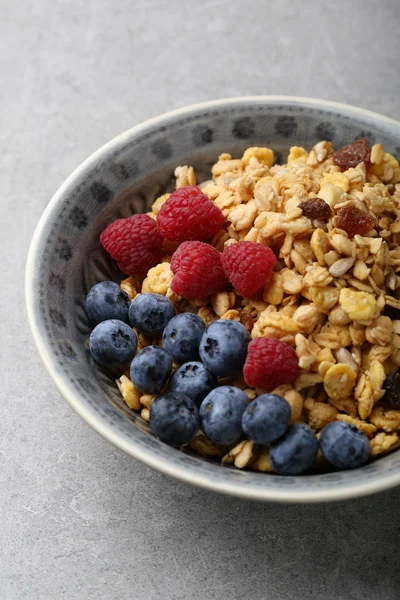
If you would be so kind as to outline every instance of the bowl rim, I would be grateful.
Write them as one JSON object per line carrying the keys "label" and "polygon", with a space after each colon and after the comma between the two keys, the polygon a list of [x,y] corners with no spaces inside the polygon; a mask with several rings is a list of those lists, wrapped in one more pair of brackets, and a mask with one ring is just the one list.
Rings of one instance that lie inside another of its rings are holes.
{"label": "bowl rim", "polygon": [[149,119],[121,133],[95,151],[74,170],[55,193],[45,209],[37,225],[28,251],[25,274],[25,296],[28,321],[37,350],[46,369],[59,392],[84,421],[105,438],[123,451],[160,472],[185,482],[205,489],[247,499],[288,503],[314,503],[344,500],[368,495],[400,485],[400,468],[398,473],[391,473],[376,480],[372,478],[355,486],[340,485],[337,489],[331,488],[314,490],[312,494],[303,490],[296,490],[295,486],[290,490],[284,490],[246,486],[240,481],[229,483],[209,479],[207,475],[191,472],[185,465],[171,465],[167,459],[163,460],[150,454],[134,442],[123,439],[117,432],[110,429],[100,416],[89,411],[82,402],[80,396],[55,367],[54,357],[50,348],[44,341],[40,331],[36,290],[34,285],[36,266],[40,260],[41,252],[41,241],[48,222],[62,204],[65,192],[89,169],[96,164],[98,158],[139,135],[149,127],[153,127],[171,118],[175,118],[225,105],[283,103],[288,105],[308,106],[312,108],[323,108],[339,113],[364,115],[367,119],[381,122],[400,130],[400,122],[375,112],[338,102],[297,96],[275,95],[259,95],[224,98],[193,104],[164,113]]}

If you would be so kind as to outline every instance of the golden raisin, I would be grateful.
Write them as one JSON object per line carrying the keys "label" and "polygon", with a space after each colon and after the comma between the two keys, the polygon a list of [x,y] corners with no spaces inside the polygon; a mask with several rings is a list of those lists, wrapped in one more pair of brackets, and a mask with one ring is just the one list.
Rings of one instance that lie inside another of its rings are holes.
{"label": "golden raisin", "polygon": [[303,212],[304,216],[310,219],[328,220],[331,215],[331,208],[323,199],[319,198],[312,198],[307,200],[300,203],[299,207]]}
{"label": "golden raisin", "polygon": [[334,163],[339,166],[342,170],[346,170],[352,167],[355,167],[361,163],[368,165],[370,161],[370,148],[366,139],[364,138],[347,145],[339,150],[335,151],[333,155]]}
{"label": "golden raisin", "polygon": [[359,209],[352,205],[348,205],[340,209],[337,214],[337,227],[345,231],[351,237],[358,235],[364,236],[365,235],[374,228],[375,223],[371,214]]}

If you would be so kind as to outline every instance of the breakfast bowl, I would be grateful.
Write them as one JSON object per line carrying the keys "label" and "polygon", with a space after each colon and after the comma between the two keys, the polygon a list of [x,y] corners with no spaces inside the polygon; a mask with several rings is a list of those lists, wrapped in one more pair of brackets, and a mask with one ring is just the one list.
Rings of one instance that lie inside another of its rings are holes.
{"label": "breakfast bowl", "polygon": [[359,468],[346,471],[313,472],[305,475],[289,476],[238,469],[187,450],[183,452],[160,441],[151,431],[147,422],[124,402],[112,373],[94,362],[87,348],[87,341],[92,328],[85,311],[85,297],[98,281],[111,280],[119,283],[123,277],[117,265],[105,251],[100,242],[100,233],[114,220],[149,211],[158,196],[172,191],[174,170],[177,165],[193,165],[199,183],[209,179],[211,167],[222,152],[239,158],[246,148],[268,146],[274,150],[276,163],[284,162],[291,146],[302,146],[309,149],[322,140],[330,140],[336,149],[364,137],[370,145],[381,143],[389,154],[400,155],[400,123],[368,111],[336,103],[319,100],[274,96],[217,100],[180,109],[152,119],[125,132],[98,150],[75,170],[51,200],[36,229],[29,252],[26,270],[26,298],[29,322],[37,348],[45,366],[59,391],[76,412],[101,435],[130,455],[157,470],[191,484],[242,498],[281,502],[323,502],[357,497],[390,488],[400,483],[400,450],[391,452]]}

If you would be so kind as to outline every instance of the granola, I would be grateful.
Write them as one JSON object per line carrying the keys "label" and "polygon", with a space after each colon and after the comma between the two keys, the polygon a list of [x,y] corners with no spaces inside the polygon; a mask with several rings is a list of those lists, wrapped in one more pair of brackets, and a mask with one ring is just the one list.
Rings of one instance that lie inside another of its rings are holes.
{"label": "granola", "polygon": [[[383,402],[385,376],[400,367],[400,322],[385,315],[386,307],[400,310],[400,169],[398,161],[379,144],[373,145],[366,163],[352,164],[355,158],[342,151],[336,153],[329,142],[321,141],[308,151],[300,146],[290,148],[286,164],[274,165],[274,151],[267,147],[250,147],[239,159],[223,153],[211,169],[212,178],[199,187],[222,211],[227,223],[211,240],[211,244],[219,251],[241,240],[256,242],[270,247],[278,259],[272,276],[252,300],[240,296],[231,289],[191,301],[183,300],[171,290],[172,273],[169,259],[176,246],[170,244],[162,261],[150,269],[143,281],[130,277],[120,283],[132,301],[139,293],[150,292],[164,295],[171,300],[178,312],[197,313],[207,325],[220,318],[243,322],[253,337],[273,337],[284,341],[296,350],[302,371],[294,383],[273,390],[289,402],[292,412],[292,422],[309,424],[317,434],[328,423],[336,420],[355,425],[370,438],[372,455],[380,455],[399,445],[400,411],[388,409]],[[216,457],[239,468],[247,467],[263,472],[272,471],[268,446],[256,447],[253,442],[244,440],[231,449],[219,448],[201,432],[189,443],[192,449],[207,457]],[[126,404],[147,420],[154,396],[141,394],[126,376],[122,374],[117,383]],[[196,175],[192,166],[182,165],[175,168],[176,188],[196,184]],[[156,218],[170,194],[164,194],[154,201],[149,217]],[[247,387],[243,380],[240,385],[251,402],[264,391]],[[161,343],[159,339],[148,339],[140,333],[138,350],[148,345]]]}

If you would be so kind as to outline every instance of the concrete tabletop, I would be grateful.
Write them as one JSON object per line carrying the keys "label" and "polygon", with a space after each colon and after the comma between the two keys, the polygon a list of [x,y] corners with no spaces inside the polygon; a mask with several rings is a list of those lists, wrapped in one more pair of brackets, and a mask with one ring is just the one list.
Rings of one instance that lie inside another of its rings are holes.
{"label": "concrete tabletop", "polygon": [[55,390],[33,347],[24,309],[23,276],[28,245],[38,219],[55,190],[83,159],[121,131],[164,111],[212,98],[254,94],[283,94],[319,97],[358,105],[400,119],[400,35],[400,3],[396,0],[343,0],[334,2],[282,0],[205,0],[195,1],[163,0],[36,0],[0,0],[0,186],[1,300],[0,304],[2,393],[0,431],[0,600],[187,600],[277,600],[313,598],[327,600],[394,600],[400,596],[399,539],[399,488],[373,497],[331,505],[291,506],[249,503],[192,488],[154,472],[110,445],[76,415]]}

